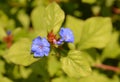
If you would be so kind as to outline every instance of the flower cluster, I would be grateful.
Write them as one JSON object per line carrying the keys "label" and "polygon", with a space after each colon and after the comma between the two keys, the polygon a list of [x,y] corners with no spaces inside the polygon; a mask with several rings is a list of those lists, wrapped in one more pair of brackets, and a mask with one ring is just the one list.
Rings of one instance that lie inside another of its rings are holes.
{"label": "flower cluster", "polygon": [[59,35],[60,35],[60,39],[58,40],[57,41],[56,37],[52,32],[48,34],[48,40],[45,38],[41,38],[40,36],[34,39],[32,43],[31,52],[34,53],[34,57],[39,57],[48,56],[48,55],[50,51],[50,43],[60,45],[64,42],[72,42],[70,43],[74,42],[74,37],[72,31],[68,28],[63,28],[63,26],[60,30]]}

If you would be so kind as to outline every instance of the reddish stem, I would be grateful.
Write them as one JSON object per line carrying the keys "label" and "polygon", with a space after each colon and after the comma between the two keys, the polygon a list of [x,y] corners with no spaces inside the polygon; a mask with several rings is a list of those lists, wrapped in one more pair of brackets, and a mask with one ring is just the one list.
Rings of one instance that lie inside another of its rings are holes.
{"label": "reddish stem", "polygon": [[96,68],[100,68],[105,70],[109,70],[117,72],[120,72],[120,68],[116,67],[103,64],[96,64],[95,66]]}

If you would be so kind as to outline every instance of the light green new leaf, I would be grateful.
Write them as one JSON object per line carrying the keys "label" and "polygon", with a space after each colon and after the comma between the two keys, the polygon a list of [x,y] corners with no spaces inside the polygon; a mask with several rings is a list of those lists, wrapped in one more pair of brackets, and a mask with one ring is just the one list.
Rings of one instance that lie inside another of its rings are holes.
{"label": "light green new leaf", "polygon": [[29,28],[30,22],[29,16],[26,14],[24,10],[20,10],[17,16],[18,20],[20,21],[24,28]]}
{"label": "light green new leaf", "polygon": [[35,30],[39,30],[39,32],[43,31],[41,30],[48,31],[46,29],[48,28],[46,27],[45,26],[46,23],[45,18],[45,7],[43,6],[39,6],[35,8],[32,12],[31,17],[33,26]]}
{"label": "light green new leaf", "polygon": [[51,56],[50,54],[48,61],[48,71],[52,77],[60,68],[60,63],[56,58],[55,56]]}
{"label": "light green new leaf", "polygon": [[61,25],[64,20],[64,13],[60,7],[54,2],[52,3],[45,8],[46,7],[40,6],[34,9],[31,15],[33,26],[35,29],[40,31],[41,32],[43,30],[47,32],[48,31],[54,30],[52,31],[55,33],[57,33],[58,32]]}
{"label": "light green new leaf", "polygon": [[7,36],[6,32],[5,32],[4,28],[0,27],[0,40],[4,40],[2,39]]}
{"label": "light green new leaf", "polygon": [[120,48],[118,42],[119,37],[119,33],[118,32],[114,32],[111,37],[111,39],[108,44],[105,48],[102,53],[102,60],[104,60],[106,58],[113,58],[117,57],[120,53]]}
{"label": "light green new leaf", "polygon": [[59,6],[60,5],[57,5],[54,1],[52,4],[48,5],[47,9],[46,7],[46,12],[47,14],[45,20],[48,30],[49,31],[51,31],[53,28],[53,32],[56,33],[58,32],[60,27],[62,24],[64,20],[64,16],[65,18],[64,13],[62,10]]}
{"label": "light green new leaf", "polygon": [[83,4],[84,3],[92,4],[96,2],[96,0],[82,0]]}
{"label": "light green new leaf", "polygon": [[106,17],[107,18],[99,17],[94,17],[87,19],[84,24],[82,31],[82,33],[80,41],[78,45],[78,49],[83,50],[81,49],[86,49],[94,47],[97,48],[104,48],[107,44],[109,42],[112,30],[112,24],[110,18]]}
{"label": "light green new leaf", "polygon": [[33,57],[33,55],[29,53],[31,53],[30,48],[31,50],[31,41],[29,39],[25,38],[23,39],[21,39],[21,40],[17,42],[12,45],[8,52],[9,53],[3,56],[8,60],[9,60],[15,64],[17,64],[27,66],[38,60],[38,57],[37,59]]}
{"label": "light green new leaf", "polygon": [[67,75],[71,77],[77,77],[75,78],[84,77],[90,75],[91,71],[91,69],[88,63],[84,58],[84,56],[83,58],[84,53],[79,51],[73,50],[71,50],[68,54],[68,56],[66,57],[61,58],[62,68]]}
{"label": "light green new leaf", "polygon": [[75,41],[73,42],[78,43],[80,41],[81,33],[82,33],[82,29],[84,22],[84,21],[76,18],[69,15],[67,15],[66,20],[65,27],[70,28],[73,32],[75,39],[74,37]]}

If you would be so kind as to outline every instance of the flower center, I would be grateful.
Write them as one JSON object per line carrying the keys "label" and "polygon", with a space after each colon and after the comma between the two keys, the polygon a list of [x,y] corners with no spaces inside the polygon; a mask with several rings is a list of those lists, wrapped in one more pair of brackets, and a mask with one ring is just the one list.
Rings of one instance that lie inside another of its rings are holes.
{"label": "flower center", "polygon": [[67,38],[67,36],[64,36],[65,41]]}
{"label": "flower center", "polygon": [[45,46],[42,45],[40,45],[39,48],[41,49]]}

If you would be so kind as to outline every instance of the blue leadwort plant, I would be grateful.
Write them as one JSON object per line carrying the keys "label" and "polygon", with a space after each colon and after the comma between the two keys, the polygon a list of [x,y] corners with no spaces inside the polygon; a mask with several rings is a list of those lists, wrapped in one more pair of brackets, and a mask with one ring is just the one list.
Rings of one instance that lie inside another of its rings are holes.
{"label": "blue leadwort plant", "polygon": [[31,52],[34,53],[34,57],[39,57],[48,56],[48,55],[50,51],[50,45],[46,38],[45,38],[38,37],[34,39],[32,43],[32,45]]}
{"label": "blue leadwort plant", "polygon": [[74,42],[74,37],[72,31],[68,28],[61,28],[59,34],[60,35],[60,39],[59,40],[55,37],[57,36],[52,33],[53,32],[48,33],[48,37],[47,35],[48,40],[45,38],[41,38],[40,36],[34,39],[32,43],[32,45],[31,52],[34,53],[34,57],[39,57],[48,56],[48,55],[50,51],[50,43],[53,44],[61,45],[63,42],[72,42],[70,43]]}

